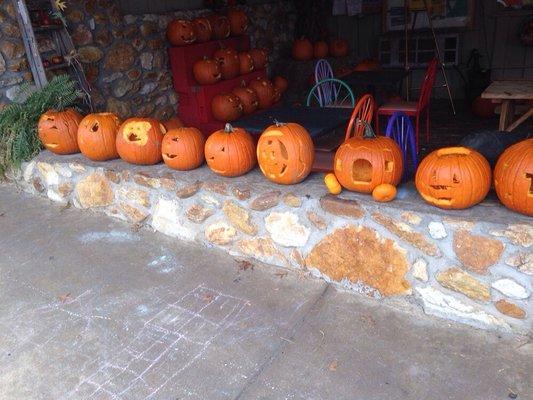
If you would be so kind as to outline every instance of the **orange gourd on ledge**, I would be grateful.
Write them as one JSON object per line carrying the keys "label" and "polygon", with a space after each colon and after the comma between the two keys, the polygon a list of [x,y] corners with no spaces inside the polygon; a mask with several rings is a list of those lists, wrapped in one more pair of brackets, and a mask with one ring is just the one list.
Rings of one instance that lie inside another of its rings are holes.
{"label": "orange gourd on ledge", "polygon": [[130,118],[123,122],[116,137],[116,147],[121,159],[133,164],[144,165],[150,165],[159,163],[162,159],[161,145],[166,128],[158,120],[149,118]]}
{"label": "orange gourd on ledge", "polygon": [[118,158],[119,155],[116,149],[116,137],[121,121],[114,113],[96,113],[85,116],[80,123],[78,128],[77,137],[79,147],[82,154],[91,160],[96,161],[104,161]]}
{"label": "orange gourd on ledge", "polygon": [[382,202],[388,202],[394,200],[397,194],[397,190],[395,186],[390,184],[384,183],[376,186],[372,192],[372,196],[375,201]]}
{"label": "orange gourd on ledge", "polygon": [[50,110],[44,113],[39,119],[37,129],[39,138],[44,147],[48,150],[56,154],[63,155],[76,153],[80,152],[77,140],[77,133],[79,124],[84,117],[74,109],[68,109],[63,111]]}
{"label": "orange gourd on ledge", "polygon": [[193,127],[182,127],[170,130],[164,135],[162,143],[162,155],[164,163],[170,168],[178,170],[190,170],[198,167],[204,162],[204,150],[205,140],[203,134],[197,129]]}
{"label": "orange gourd on ledge", "polygon": [[338,181],[334,173],[327,173],[324,178],[324,182],[330,194],[336,195],[340,194],[342,190],[342,187]]}

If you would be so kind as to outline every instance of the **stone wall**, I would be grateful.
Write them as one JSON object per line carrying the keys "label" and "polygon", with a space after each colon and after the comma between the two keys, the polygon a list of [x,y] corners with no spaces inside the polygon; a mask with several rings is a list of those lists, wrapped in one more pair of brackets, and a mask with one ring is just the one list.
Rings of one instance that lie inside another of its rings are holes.
{"label": "stone wall", "polygon": [[[115,112],[123,118],[133,115],[140,116],[152,116],[159,119],[165,119],[175,114],[179,100],[173,89],[167,54],[167,43],[165,37],[166,26],[171,19],[176,18],[190,19],[208,13],[208,10],[176,12],[169,15],[121,15],[114,0],[68,0],[65,14],[68,22],[68,27],[89,81],[93,87],[92,95],[96,109],[100,111],[107,110]],[[253,44],[271,49],[273,59],[277,58],[291,42],[295,16],[291,2],[274,2],[244,7],[250,19],[249,33]],[[0,59],[0,79],[5,79],[2,70],[7,68],[1,60],[14,58],[5,52],[15,52],[8,43],[13,42],[17,47],[17,55],[21,55],[25,62],[24,49],[20,54],[20,33],[12,9],[3,1],[0,7],[0,17],[1,27],[5,34],[7,29],[12,35],[0,40],[0,51],[4,54],[4,58]],[[28,72],[26,61],[24,73],[17,73],[11,84],[17,84],[23,80],[31,80],[31,76]],[[0,105],[10,100],[5,96],[6,85],[0,82]],[[8,68],[12,68],[18,61],[9,62]]]}
{"label": "stone wall", "polygon": [[269,183],[257,169],[242,177],[232,179],[217,177],[205,166],[193,171],[177,172],[160,165],[148,167],[131,166],[119,160],[103,163],[91,163],[79,155],[58,157],[44,151],[34,160],[24,165],[22,175],[15,180],[28,192],[45,196],[54,201],[104,213],[139,226],[145,226],[179,239],[222,248],[233,255],[311,273],[338,285],[379,299],[394,298],[393,303],[418,303],[426,313],[463,322],[477,327],[519,332],[530,330],[533,310],[530,299],[533,270],[533,226],[530,218],[510,212],[493,200],[462,212],[445,212],[422,203],[415,191],[401,187],[398,198],[390,204],[376,203],[368,196],[347,192],[338,197],[326,195],[321,174],[313,174],[301,185],[283,186]]}

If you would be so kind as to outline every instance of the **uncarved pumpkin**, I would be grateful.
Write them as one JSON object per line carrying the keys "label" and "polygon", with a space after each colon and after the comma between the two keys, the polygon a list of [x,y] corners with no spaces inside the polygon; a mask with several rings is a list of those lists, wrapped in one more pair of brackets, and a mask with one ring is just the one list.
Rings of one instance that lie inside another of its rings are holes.
{"label": "uncarved pumpkin", "polygon": [[372,192],[372,196],[375,201],[382,202],[388,202],[394,200],[397,194],[397,190],[395,186],[390,184],[385,183],[376,186]]}
{"label": "uncarved pumpkin", "polygon": [[244,114],[249,114],[257,110],[259,105],[257,95],[255,91],[248,87],[244,86],[237,87],[232,90],[232,93],[237,96],[240,100],[242,105]]}
{"label": "uncarved pumpkin", "polygon": [[213,14],[208,17],[212,30],[212,37],[215,39],[224,39],[230,36],[230,30],[231,30],[229,21],[227,17],[222,15],[217,14]]}
{"label": "uncarved pumpkin", "polygon": [[268,53],[266,49],[262,48],[254,48],[249,51],[249,53],[252,58],[254,65],[254,69],[257,70],[263,69],[267,66],[268,62]]}
{"label": "uncarved pumpkin", "polygon": [[226,124],[224,129],[219,130],[210,135],[206,141],[205,146],[205,153],[206,161],[210,169],[217,174],[228,177],[235,177],[248,173],[256,164],[255,145],[252,137],[246,130]]}
{"label": "uncarved pumpkin", "polygon": [[275,76],[273,80],[273,84],[282,94],[286,91],[288,87],[288,83],[287,79],[281,76]]}
{"label": "uncarved pumpkin", "polygon": [[493,117],[495,112],[496,104],[489,99],[482,98],[479,96],[472,102],[471,109],[473,114],[479,117],[484,118],[488,118]]}
{"label": "uncarved pumpkin", "polygon": [[503,204],[508,208],[512,210],[529,216],[533,216],[533,139],[526,139],[511,146],[504,151],[498,160],[494,170],[494,186],[498,197]]}
{"label": "uncarved pumpkin", "polygon": [[178,117],[174,116],[167,120],[162,122],[166,130],[169,131],[173,129],[179,128],[184,126],[182,122]]}
{"label": "uncarved pumpkin", "polygon": [[349,50],[347,41],[343,39],[332,39],[334,40],[330,41],[329,48],[329,53],[334,57],[344,57],[348,55]]}
{"label": "uncarved pumpkin", "polygon": [[215,59],[219,65],[219,68],[223,79],[231,79],[239,75],[240,71],[240,66],[239,59],[238,55],[236,51],[230,48],[224,48],[216,51],[213,55],[213,59]]}
{"label": "uncarved pumpkin", "polygon": [[415,181],[416,187],[420,195],[429,203],[442,209],[464,209],[472,206],[480,202],[486,197],[491,185],[491,170],[488,161],[479,153],[472,149],[464,147],[449,147],[433,151],[422,160],[416,172]]}
{"label": "uncarved pumpkin", "polygon": [[313,52],[314,58],[319,59],[327,58],[329,50],[328,44],[324,41],[318,41],[314,43],[313,48]]}
{"label": "uncarved pumpkin", "polygon": [[200,43],[206,42],[210,40],[212,36],[212,29],[210,23],[208,19],[204,17],[200,17],[193,19],[192,24],[196,39],[197,42]]}
{"label": "uncarved pumpkin", "polygon": [[401,151],[395,141],[390,138],[383,136],[375,136],[368,124],[363,137],[352,137],[348,139],[337,149],[334,159],[334,171],[341,185],[349,190],[365,193],[372,193],[375,187],[381,184],[386,183],[397,185],[401,180],[403,169],[403,159]]}
{"label": "uncarved pumpkin", "polygon": [[229,21],[230,27],[230,31],[232,36],[238,36],[243,35],[246,33],[248,26],[248,18],[245,12],[241,10],[234,8],[230,8],[227,13],[227,17]]}
{"label": "uncarved pumpkin", "polygon": [[265,177],[271,181],[281,184],[295,184],[301,182],[308,176],[311,171],[314,159],[314,144],[307,130],[301,125],[294,123],[276,123],[265,130],[260,137],[257,146],[257,157],[260,168]]}
{"label": "uncarved pumpkin", "polygon": [[273,84],[267,79],[260,77],[256,77],[258,78],[251,81],[250,80],[249,87],[256,92],[260,109],[268,108],[273,104],[274,100],[275,93]]}
{"label": "uncarved pumpkin", "polygon": [[91,160],[96,161],[104,161],[118,158],[119,155],[116,149],[116,137],[121,121],[114,113],[96,113],[85,116],[80,123],[78,128],[77,137],[79,147],[82,154]]}
{"label": "uncarved pumpkin", "polygon": [[80,152],[77,140],[77,132],[79,124],[84,117],[74,109],[68,109],[63,111],[50,110],[42,114],[38,122],[38,137],[45,148],[53,153],[63,155],[76,153]]}
{"label": "uncarved pumpkin", "polygon": [[300,61],[307,61],[313,59],[313,46],[311,42],[306,38],[297,39],[293,42],[292,51],[292,55],[293,59]]}
{"label": "uncarved pumpkin", "polygon": [[185,20],[181,20],[177,19],[179,20],[174,20],[168,23],[166,32],[167,38],[173,46],[182,46],[190,44],[195,42],[196,38],[194,28],[191,22]]}
{"label": "uncarved pumpkin", "polygon": [[233,92],[228,94],[219,94],[213,97],[211,107],[214,118],[220,121],[225,122],[233,121],[237,119],[242,116],[243,111],[243,107],[239,98]]}
{"label": "uncarved pumpkin", "polygon": [[214,60],[205,58],[197,61],[193,66],[193,74],[198,83],[203,84],[213,84],[219,81],[222,77],[218,62]]}
{"label": "uncarved pumpkin", "polygon": [[239,71],[241,75],[247,74],[253,71],[254,69],[254,65],[253,60],[251,56],[248,52],[241,52],[238,54],[239,62]]}
{"label": "uncarved pumpkin", "polygon": [[133,164],[146,165],[150,165],[158,163],[162,160],[161,146],[164,134],[166,131],[165,127],[157,120],[149,118],[130,118],[123,122],[116,137],[116,147],[121,159]]}
{"label": "uncarved pumpkin", "polygon": [[191,127],[180,127],[168,131],[164,136],[162,143],[162,157],[165,164],[170,168],[178,170],[190,170],[198,167],[204,162],[204,151],[205,139],[203,135],[197,128]]}

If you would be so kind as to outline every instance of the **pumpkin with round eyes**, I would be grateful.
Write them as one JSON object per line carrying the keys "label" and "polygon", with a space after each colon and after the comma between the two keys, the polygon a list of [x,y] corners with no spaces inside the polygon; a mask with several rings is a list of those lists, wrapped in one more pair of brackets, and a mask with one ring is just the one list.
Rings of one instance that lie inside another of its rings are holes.
{"label": "pumpkin with round eyes", "polygon": [[84,117],[74,109],[68,109],[63,111],[50,110],[41,115],[39,120],[37,129],[39,138],[45,148],[53,153],[63,155],[77,153],[80,151],[77,140],[77,133],[79,124]]}
{"label": "pumpkin with round eyes", "polygon": [[249,114],[257,110],[258,106],[258,100],[257,95],[254,90],[250,89],[251,88],[245,86],[245,82],[243,80],[242,86],[234,88],[231,92],[239,98],[242,104],[243,108],[243,114]]}
{"label": "pumpkin with round eyes", "polygon": [[415,178],[415,184],[419,193],[427,203],[445,209],[464,209],[472,206],[482,201],[490,190],[491,180],[491,171],[489,163],[481,154],[474,150],[466,147],[449,147],[433,151],[424,158],[418,167]]}
{"label": "pumpkin with round eyes", "polygon": [[234,127],[230,124],[226,124],[224,129],[216,131],[207,138],[205,145],[205,155],[206,161],[210,169],[217,174],[228,177],[235,177],[248,173],[256,164],[255,147],[253,139],[249,133],[242,128]]}
{"label": "pumpkin with round eyes", "polygon": [[240,69],[239,57],[236,51],[230,48],[224,48],[216,51],[213,55],[213,59],[219,64],[219,68],[221,72],[223,79],[231,79],[239,75]]}
{"label": "pumpkin with round eyes", "polygon": [[249,82],[249,87],[256,92],[260,109],[268,108],[273,104],[275,93],[273,84],[267,79],[260,77],[256,77],[258,78]]}
{"label": "pumpkin with round eyes", "polygon": [[249,53],[252,58],[255,70],[258,70],[263,69],[267,66],[268,62],[268,53],[266,49],[262,48],[254,48],[249,51]]}
{"label": "pumpkin with round eyes", "polygon": [[208,19],[204,17],[200,17],[193,19],[192,24],[197,43],[202,43],[206,42],[210,40],[212,35],[212,29],[210,23]]}
{"label": "pumpkin with round eyes", "polygon": [[198,167],[204,162],[204,149],[205,139],[203,135],[197,128],[191,127],[180,127],[168,131],[164,136],[162,143],[162,157],[165,164],[170,168],[178,170],[190,170]]}
{"label": "pumpkin with round eyes", "polygon": [[121,121],[114,113],[96,113],[85,116],[80,123],[78,128],[77,137],[79,147],[82,154],[91,160],[96,161],[104,161],[118,158],[119,155],[116,149],[116,137]]}
{"label": "pumpkin with round eyes", "polygon": [[251,56],[248,52],[241,52],[238,54],[239,62],[239,71],[241,75],[247,74],[253,71],[254,69],[254,65],[253,60]]}
{"label": "pumpkin with round eyes", "polygon": [[178,117],[175,116],[165,121],[161,121],[166,130],[169,131],[172,129],[174,129],[179,128],[184,126],[182,122]]}
{"label": "pumpkin with round eyes", "polygon": [[233,121],[237,119],[242,116],[243,110],[243,106],[239,98],[235,94],[229,93],[231,94],[219,94],[213,97],[211,105],[212,113],[215,119],[219,121],[226,122]]}
{"label": "pumpkin with round eyes", "polygon": [[195,42],[196,38],[193,26],[191,22],[184,20],[178,20],[180,19],[169,22],[167,26],[166,34],[169,41],[173,46],[182,46],[190,44]]}
{"label": "pumpkin with round eyes", "polygon": [[314,159],[314,146],[311,137],[304,127],[295,123],[276,123],[265,130],[260,137],[257,146],[257,157],[260,169],[267,179],[273,182],[286,185],[299,183],[305,179],[311,171]]}
{"label": "pumpkin with round eyes", "polygon": [[214,39],[224,39],[229,37],[231,29],[229,21],[227,17],[222,15],[217,14],[213,14],[207,17],[209,21],[212,29],[212,35]]}
{"label": "pumpkin with round eyes", "polygon": [[221,79],[222,75],[220,71],[219,64],[214,60],[206,58],[197,61],[193,66],[193,74],[198,83],[203,84],[213,84],[217,82]]}
{"label": "pumpkin with round eyes", "polygon": [[282,94],[286,91],[288,87],[288,83],[287,79],[281,76],[276,76],[273,80],[273,84]]}
{"label": "pumpkin with round eyes", "polygon": [[319,59],[327,58],[329,49],[328,44],[324,41],[318,41],[314,43],[313,48],[313,54],[314,58]]}
{"label": "pumpkin with round eyes", "polygon": [[533,216],[533,139],[526,139],[511,146],[504,151],[497,162],[494,171],[494,184],[497,196],[506,207],[512,210],[529,216]]}
{"label": "pumpkin with round eyes", "polygon": [[248,26],[248,18],[245,12],[238,9],[232,8],[228,10],[227,15],[228,20],[229,20],[231,35],[234,36],[244,35],[246,33]]}
{"label": "pumpkin with round eyes", "polygon": [[341,39],[334,39],[330,42],[329,46],[329,50],[330,54],[334,57],[344,57],[348,55],[348,50],[349,52],[347,40]]}
{"label": "pumpkin with round eyes", "polygon": [[307,38],[301,38],[294,41],[292,49],[292,55],[293,59],[301,61],[307,61],[313,59],[313,45]]}
{"label": "pumpkin with round eyes", "polygon": [[130,118],[123,122],[116,137],[116,148],[121,159],[132,164],[145,165],[150,165],[159,163],[162,159],[161,145],[166,130],[164,126],[157,120],[149,118]]}
{"label": "pumpkin with round eyes", "polygon": [[390,138],[383,136],[376,136],[369,124],[365,124],[365,131],[363,137],[352,137],[348,139],[337,149],[334,159],[334,171],[341,185],[345,188],[349,190],[365,193],[372,193],[375,187],[381,184],[388,183],[396,186],[401,180],[403,169],[403,157],[400,149],[396,142]]}

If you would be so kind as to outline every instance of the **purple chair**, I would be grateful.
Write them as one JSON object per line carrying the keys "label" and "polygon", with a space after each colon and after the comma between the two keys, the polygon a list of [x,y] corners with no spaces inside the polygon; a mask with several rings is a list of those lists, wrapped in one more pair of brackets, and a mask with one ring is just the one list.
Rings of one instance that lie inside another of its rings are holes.
{"label": "purple chair", "polygon": [[[410,179],[415,172],[418,166],[417,150],[415,132],[412,124],[408,115],[402,112],[395,112],[388,121],[386,132],[386,136],[392,138],[399,146],[402,152],[404,165],[403,181]],[[410,152],[413,169],[412,171],[408,171],[408,158]]]}

